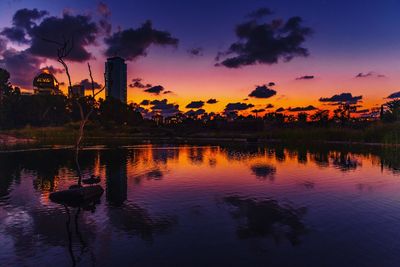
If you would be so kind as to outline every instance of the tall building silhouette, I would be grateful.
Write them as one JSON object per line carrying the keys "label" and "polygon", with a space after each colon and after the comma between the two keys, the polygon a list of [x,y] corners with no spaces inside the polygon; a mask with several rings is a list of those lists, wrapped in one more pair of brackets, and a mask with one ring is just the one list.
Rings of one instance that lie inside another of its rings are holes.
{"label": "tall building silhouette", "polygon": [[124,103],[128,102],[127,101],[127,66],[124,59],[120,57],[111,57],[113,58],[108,58],[105,64],[106,94],[106,99],[111,98],[117,99]]}

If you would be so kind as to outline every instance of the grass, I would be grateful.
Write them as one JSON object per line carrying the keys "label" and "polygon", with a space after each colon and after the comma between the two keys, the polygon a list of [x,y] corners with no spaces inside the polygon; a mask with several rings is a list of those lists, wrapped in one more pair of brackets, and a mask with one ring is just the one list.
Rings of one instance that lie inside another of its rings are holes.
{"label": "grass", "polygon": [[385,124],[377,123],[364,128],[357,129],[355,128],[331,127],[326,128],[322,127],[293,128],[289,129],[273,129],[269,135],[268,133],[266,138],[296,141],[320,141],[353,142],[372,143],[395,144],[400,144],[400,124],[397,123],[393,124]]}
{"label": "grass", "polygon": [[[106,142],[114,140],[137,140],[180,137],[183,138],[208,138],[212,139],[225,138],[240,138],[257,137],[266,140],[279,140],[287,142],[350,142],[371,143],[394,144],[400,144],[400,123],[385,124],[381,123],[375,123],[363,128],[355,128],[334,126],[332,127],[319,127],[315,126],[278,128],[276,127],[267,128],[263,131],[254,132],[212,131],[207,130],[197,131],[187,134],[171,129],[159,127],[125,127],[125,126],[106,129],[89,124],[85,133],[85,143],[91,140],[94,142]],[[42,144],[74,144],[77,134],[78,124],[69,124],[59,127],[27,127],[20,129],[5,131],[1,133],[19,138],[26,138],[33,139]]]}

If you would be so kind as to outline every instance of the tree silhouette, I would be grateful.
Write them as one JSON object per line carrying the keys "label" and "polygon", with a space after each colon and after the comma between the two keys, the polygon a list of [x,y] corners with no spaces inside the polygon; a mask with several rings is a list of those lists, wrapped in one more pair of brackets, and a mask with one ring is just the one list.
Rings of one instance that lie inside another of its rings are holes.
{"label": "tree silhouette", "polygon": [[398,121],[400,118],[400,99],[396,99],[386,103],[382,106],[381,117],[382,120],[386,122],[391,122]]}
{"label": "tree silhouette", "polygon": [[81,171],[79,165],[79,153],[82,140],[84,136],[84,129],[90,117],[94,110],[95,102],[96,102],[95,97],[105,89],[105,86],[96,92],[95,91],[95,84],[94,82],[91,68],[90,63],[87,64],[91,83],[92,94],[89,98],[89,110],[85,111],[81,102],[81,98],[85,98],[85,96],[80,96],[76,97],[71,94],[72,85],[71,76],[69,71],[69,67],[65,60],[70,54],[73,49],[73,39],[69,40],[64,38],[63,42],[60,42],[48,39],[43,39],[43,40],[57,45],[57,60],[63,67],[67,76],[69,85],[68,89],[69,97],[73,98],[79,109],[80,115],[80,123],[79,132],[75,144],[75,157],[78,174],[78,185],[81,186],[82,178]]}
{"label": "tree silhouette", "polygon": [[310,116],[312,117],[310,117],[312,121],[316,122],[321,125],[326,125],[328,123],[329,119],[329,111],[327,110],[320,110],[315,113]]}
{"label": "tree silhouette", "polygon": [[306,123],[308,118],[308,114],[304,112],[299,112],[301,113],[298,113],[297,117],[297,121],[300,123]]}

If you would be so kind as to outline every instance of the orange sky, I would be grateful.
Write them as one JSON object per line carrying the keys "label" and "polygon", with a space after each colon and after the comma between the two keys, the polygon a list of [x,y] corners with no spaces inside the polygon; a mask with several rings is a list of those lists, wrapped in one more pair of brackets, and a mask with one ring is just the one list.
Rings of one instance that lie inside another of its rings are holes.
{"label": "orange sky", "polygon": [[[210,66],[210,62],[207,58],[195,59],[190,58],[184,59],[180,58],[173,62],[170,58],[174,58],[174,51],[166,51],[166,60],[150,56],[133,62],[128,62],[128,83],[134,78],[142,78],[144,83],[159,84],[175,93],[157,96],[144,92],[138,88],[128,88],[128,102],[140,103],[144,99],[162,99],[166,98],[171,102],[179,104],[181,110],[186,111],[185,107],[189,102],[201,100],[206,101],[210,98],[215,98],[220,102],[212,105],[205,104],[206,111],[221,112],[227,103],[238,102],[252,103],[257,108],[263,108],[269,103],[273,104],[275,108],[284,107],[284,108],[311,105],[322,108],[330,108],[317,101],[321,97],[328,97],[345,92],[363,96],[363,108],[370,108],[381,104],[387,100],[383,98],[398,90],[399,79],[395,78],[397,69],[386,70],[383,78],[372,77],[362,78],[355,78],[358,67],[346,66],[346,70],[341,70],[336,63],[332,65],[319,66],[313,58],[297,59],[290,63],[284,63],[272,66],[252,66],[241,69],[224,69]],[[277,95],[268,99],[249,98],[248,94],[258,85],[265,84],[269,82],[275,82],[273,89],[277,91]],[[88,78],[86,63],[78,64],[74,63],[70,65],[73,83]],[[91,62],[96,82],[103,83],[104,64],[100,59]],[[314,80],[295,80],[296,77],[315,74],[318,69],[318,74]],[[66,81],[66,74],[57,74],[58,81]],[[55,61],[53,66],[58,66]],[[250,99],[245,101],[245,97]]]}
{"label": "orange sky", "polygon": [[[152,45],[145,51],[147,55],[138,56],[134,61],[128,62],[128,84],[134,78],[142,78],[144,83],[162,86],[175,94],[154,96],[136,88],[128,88],[128,101],[138,103],[145,99],[166,99],[179,105],[181,110],[186,112],[185,106],[192,101],[206,101],[211,98],[216,98],[219,102],[213,105],[205,105],[206,111],[221,112],[228,103],[240,102],[253,103],[257,109],[263,108],[270,103],[276,108],[303,107],[310,105],[321,108],[327,108],[317,100],[321,97],[328,97],[346,92],[363,96],[363,109],[378,106],[383,103],[389,94],[400,91],[400,52],[399,48],[397,2],[383,4],[379,1],[370,1],[361,6],[350,1],[345,7],[336,1],[318,1],[314,4],[308,5],[290,2],[292,9],[284,0],[268,1],[277,17],[285,19],[295,16],[303,17],[305,25],[311,27],[314,32],[303,44],[311,52],[309,57],[296,57],[289,62],[280,61],[276,64],[253,65],[235,69],[214,66],[216,53],[226,50],[237,38],[234,32],[235,26],[245,21],[248,13],[260,8],[260,4],[252,1],[237,1],[232,4],[230,12],[222,14],[227,7],[222,2],[214,3],[183,3],[178,7],[159,1],[150,8],[147,2],[133,4],[129,0],[123,5],[110,1],[105,1],[109,9],[113,32],[129,29],[135,29],[148,19],[154,23],[154,27],[168,32],[180,40],[177,47],[160,47]],[[0,18],[0,26],[11,26],[13,13],[20,8],[35,8],[48,10],[50,15],[60,17],[66,9],[73,14],[88,14],[94,18],[99,18],[96,9],[99,2],[70,0],[66,8],[65,3],[56,1],[48,2],[34,0],[24,2],[0,3],[6,14]],[[106,45],[103,36],[99,36],[95,44],[85,48],[92,54],[91,64],[96,82],[104,83],[103,78]],[[257,85],[263,85],[273,81],[278,94],[268,99],[254,99],[244,100]],[[70,64],[73,83],[89,78],[86,62]],[[186,52],[193,47],[205,48],[201,56],[191,56]],[[376,77],[354,78],[360,72],[381,74],[386,77]],[[317,77],[312,80],[296,80],[296,77],[311,75]],[[209,16],[204,20],[204,14],[194,7],[207,8]],[[60,68],[60,63],[48,60],[43,66],[50,65]],[[28,48],[13,43],[7,46],[22,50]],[[65,74],[57,74],[57,78],[61,83],[66,81]],[[342,15],[340,21],[332,10],[340,11]],[[129,12],[134,7],[139,16],[134,16]]]}

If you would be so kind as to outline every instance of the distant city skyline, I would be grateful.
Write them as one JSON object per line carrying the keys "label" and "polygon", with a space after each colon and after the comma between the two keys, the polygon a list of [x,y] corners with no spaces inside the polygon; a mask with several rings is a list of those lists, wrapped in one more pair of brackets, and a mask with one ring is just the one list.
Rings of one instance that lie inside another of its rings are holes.
{"label": "distant city skyline", "polygon": [[[74,24],[78,20],[82,31],[76,41],[76,51],[71,54],[73,61],[70,66],[73,83],[81,83],[88,79],[87,62],[92,65],[95,81],[99,84],[104,84],[104,63],[109,56],[119,55],[127,59],[128,102],[138,104],[146,100],[159,100],[168,99],[167,103],[177,105],[182,112],[203,108],[208,112],[220,112],[229,107],[241,106],[238,110],[248,114],[253,110],[262,110],[269,106],[271,111],[283,108],[288,112],[308,111],[311,107],[331,109],[330,101],[319,101],[347,96],[342,93],[352,93],[350,100],[362,96],[357,101],[361,109],[369,109],[380,106],[388,96],[400,90],[400,38],[398,27],[400,20],[396,12],[400,7],[400,1],[325,1],[319,0],[299,1],[233,1],[229,3],[170,1],[84,1],[55,2],[43,0],[20,0],[0,2],[4,15],[0,20],[0,66],[10,71],[12,83],[24,89],[33,90],[32,81],[42,68],[49,67],[55,75],[63,92],[67,93],[66,78],[59,65],[50,54],[56,55],[56,47],[53,52],[50,45],[44,48],[39,36],[51,39],[61,31],[56,25]],[[279,34],[285,35],[291,32],[284,28],[285,23],[298,16],[302,20],[292,33],[301,31],[303,40],[296,40],[291,51],[279,51],[275,54],[257,54],[252,51],[232,51],[231,45],[251,40],[251,38],[238,38],[235,28],[252,20],[257,25],[282,26],[272,41],[279,41]],[[21,9],[30,9],[15,19],[14,15]],[[236,63],[223,60],[234,58]]]}

